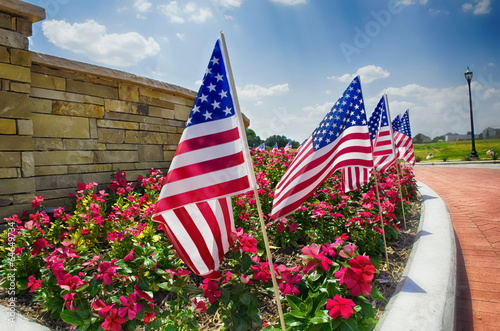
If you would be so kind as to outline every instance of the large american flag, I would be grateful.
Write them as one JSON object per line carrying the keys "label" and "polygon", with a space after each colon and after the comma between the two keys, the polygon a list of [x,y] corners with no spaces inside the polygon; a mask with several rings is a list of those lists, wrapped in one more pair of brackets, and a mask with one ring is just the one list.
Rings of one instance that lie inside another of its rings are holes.
{"label": "large american flag", "polygon": [[351,166],[373,167],[373,161],[366,117],[359,78],[355,77],[347,89],[311,135],[300,148],[294,160],[281,179],[276,188],[271,217],[277,219],[284,217],[296,210],[321,184],[338,169]]}
{"label": "large american flag", "polygon": [[415,159],[410,127],[408,110],[406,110],[402,116],[398,115],[392,122],[392,126],[394,133],[394,142],[396,150],[396,154],[398,158],[407,162],[415,166]]}
{"label": "large american flag", "polygon": [[161,224],[179,255],[192,271],[203,277],[214,279],[220,278],[220,274],[217,270],[224,255],[233,243],[234,224],[230,196],[251,189],[250,169],[239,123],[239,114],[235,107],[234,96],[228,76],[230,69],[226,63],[223,43],[218,39],[216,44],[202,83],[174,156],[159,197],[153,219]]}

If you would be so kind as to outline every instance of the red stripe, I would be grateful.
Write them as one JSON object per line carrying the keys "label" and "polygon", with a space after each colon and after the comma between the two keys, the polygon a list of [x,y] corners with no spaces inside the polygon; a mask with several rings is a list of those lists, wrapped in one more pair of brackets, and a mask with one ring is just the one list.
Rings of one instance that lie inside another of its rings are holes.
{"label": "red stripe", "polygon": [[[215,263],[207,247],[204,239],[202,234],[190,215],[185,208],[178,208],[173,211],[177,217],[181,222],[186,231],[195,245],[197,250],[201,256],[205,265],[206,265],[209,270],[215,270]],[[190,247],[189,249],[195,249]]]}
{"label": "red stripe", "polygon": [[225,169],[244,163],[244,157],[241,151],[240,152],[222,157],[214,159],[196,163],[189,165],[172,169],[168,173],[166,177],[166,183],[168,183],[184,179],[201,175],[208,173]]}
{"label": "red stripe", "polygon": [[[214,212],[218,209],[215,206],[215,211],[211,208],[208,202],[201,202],[196,204],[198,207],[211,231],[211,235],[217,246],[219,261],[222,261],[224,254],[222,242],[222,237],[221,230],[219,226],[218,221]],[[207,249],[206,252],[202,252],[202,253],[212,256]],[[215,203],[217,204],[221,201],[219,200]],[[210,269],[215,269],[214,267]],[[225,201],[222,202],[225,203]]]}
{"label": "red stripe", "polygon": [[206,148],[223,144],[240,139],[238,128],[237,127],[226,131],[216,133],[212,133],[208,135],[185,140],[179,143],[175,155],[176,155],[196,150]]}
{"label": "red stripe", "polygon": [[162,225],[163,230],[164,230],[179,256],[184,262],[194,273],[199,274],[199,270],[197,269],[187,253],[179,242],[177,238],[171,230],[162,216],[160,215],[153,219],[158,222]]}
{"label": "red stripe", "polygon": [[232,234],[233,233],[234,223],[231,218],[232,214],[232,208],[231,199],[229,198],[221,198],[223,199],[219,199],[224,219],[226,230],[226,234],[229,246],[230,247],[234,244],[235,238]]}
{"label": "red stripe", "polygon": [[248,178],[246,175],[243,177],[224,182],[218,185],[214,185],[184,192],[176,195],[161,198],[157,203],[156,210],[156,214],[166,210],[174,209],[187,204],[213,199],[222,196],[227,196],[245,190],[250,186]]}

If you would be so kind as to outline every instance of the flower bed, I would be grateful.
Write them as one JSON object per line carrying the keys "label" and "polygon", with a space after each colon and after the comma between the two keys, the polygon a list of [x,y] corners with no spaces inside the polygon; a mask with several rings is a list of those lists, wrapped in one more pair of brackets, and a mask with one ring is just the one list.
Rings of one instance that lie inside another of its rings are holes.
{"label": "flower bed", "polygon": [[[43,198],[37,197],[33,202],[34,212],[25,216],[25,222],[15,215],[8,219],[8,229],[0,236],[3,286],[10,294],[11,280],[15,279],[14,294],[35,293],[34,299],[55,319],[60,319],[83,330],[134,330],[139,327],[149,330],[166,330],[215,328],[236,330],[281,329],[273,301],[273,289],[253,192],[233,197],[233,208],[237,230],[235,246],[225,255],[221,268],[223,276],[219,281],[204,279],[191,273],[177,256],[166,236],[150,218],[165,177],[159,170],[151,170],[147,178],[128,181],[124,172],[118,171],[107,190],[97,190],[97,183],[79,184],[74,199],[74,210],[70,212],[57,208],[51,218],[42,209]],[[318,329],[332,330],[337,328],[369,330],[376,324],[375,309],[370,302],[383,298],[373,281],[383,261],[384,247],[374,184],[368,185],[360,190],[346,194],[342,193],[340,177],[335,174],[318,189],[299,210],[288,217],[277,221],[269,220],[275,186],[292,160],[293,154],[281,151],[258,151],[252,155],[267,232],[276,255],[274,269],[277,276],[287,330]],[[395,169],[378,176],[385,235],[389,239],[398,237],[402,212]],[[416,196],[416,185],[410,169],[402,168],[402,181],[405,207]],[[218,325],[209,324],[214,320],[218,321]]]}

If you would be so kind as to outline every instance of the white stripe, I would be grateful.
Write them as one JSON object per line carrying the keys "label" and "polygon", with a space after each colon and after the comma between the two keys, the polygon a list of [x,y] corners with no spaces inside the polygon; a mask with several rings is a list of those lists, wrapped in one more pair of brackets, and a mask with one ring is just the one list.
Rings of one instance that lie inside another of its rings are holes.
{"label": "white stripe", "polygon": [[190,258],[193,264],[198,270],[200,274],[207,274],[209,271],[194,243],[186,230],[180,221],[172,210],[168,210],[160,213],[164,219],[177,239],[178,243],[183,247],[187,254]]}
{"label": "white stripe", "polygon": [[227,118],[208,122],[193,125],[185,128],[181,137],[181,142],[185,140],[191,139],[199,137],[218,133],[237,128],[238,125],[236,116],[233,115]]}
{"label": "white stripe", "polygon": [[243,149],[240,139],[226,143],[200,149],[184,153],[179,154],[174,157],[171,164],[170,169],[175,169],[181,167],[198,163],[205,161],[211,160],[222,157],[237,153],[242,151]]}

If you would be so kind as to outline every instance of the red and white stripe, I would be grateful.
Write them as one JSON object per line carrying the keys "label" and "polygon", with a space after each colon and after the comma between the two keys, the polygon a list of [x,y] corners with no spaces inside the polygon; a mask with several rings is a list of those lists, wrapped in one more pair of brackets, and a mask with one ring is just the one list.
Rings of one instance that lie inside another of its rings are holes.
{"label": "red and white stripe", "polygon": [[316,151],[313,150],[312,134],[300,148],[300,152],[296,157],[276,187],[271,216],[274,219],[282,218],[293,212],[304,203],[311,194],[315,190],[330,176],[337,170],[345,167],[354,166],[360,166],[369,168],[373,167],[370,137],[366,126],[354,126],[347,129],[332,143]]}
{"label": "red and white stripe", "polygon": [[407,162],[415,166],[415,159],[413,147],[413,143],[411,138],[400,132],[394,131],[394,141],[396,152],[398,158]]}

